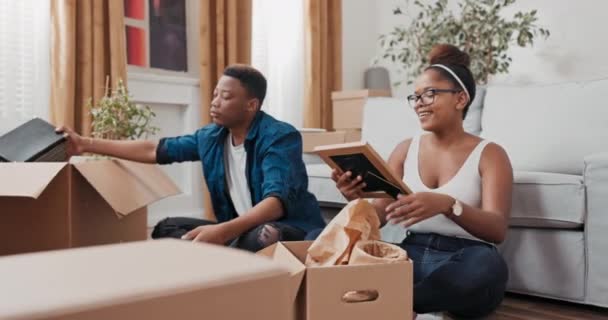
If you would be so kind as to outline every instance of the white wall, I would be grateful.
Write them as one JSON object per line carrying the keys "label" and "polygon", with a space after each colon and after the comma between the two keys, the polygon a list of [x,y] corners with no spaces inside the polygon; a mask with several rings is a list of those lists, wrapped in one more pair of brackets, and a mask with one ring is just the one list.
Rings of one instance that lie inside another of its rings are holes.
{"label": "white wall", "polygon": [[343,89],[347,90],[363,88],[364,81],[363,77],[365,69],[370,66],[373,57],[376,49],[374,45],[378,34],[376,28],[376,17],[375,12],[378,0],[347,0],[342,2],[343,24],[343,59],[342,63],[343,75]]}
{"label": "white wall", "polygon": [[521,0],[516,5],[516,10],[525,10],[538,9],[540,17],[539,21],[551,31],[551,37],[545,41],[538,41],[532,49],[512,48],[510,52],[513,62],[510,74],[497,76],[491,83],[509,83],[516,84],[539,83],[557,83],[571,81],[581,81],[608,77],[608,64],[605,59],[608,48],[608,20],[605,15],[608,10],[608,1],[586,0],[579,0],[575,2],[547,0]]}
{"label": "white wall", "polygon": [[[490,80],[490,84],[544,84],[586,80],[602,78],[608,78],[608,63],[604,62],[608,48],[608,20],[604,17],[608,9],[608,1],[588,0],[580,0],[575,2],[547,0],[520,0],[505,14],[510,15],[515,11],[527,11],[538,8],[539,16],[539,24],[549,29],[552,34],[548,40],[536,40],[534,47],[524,49],[512,47],[509,52],[513,60],[509,74],[497,76]],[[343,80],[345,89],[356,89],[363,88],[363,72],[368,66],[378,47],[376,40],[378,35],[388,32],[398,23],[407,24],[407,21],[400,21],[391,13],[397,4],[402,4],[403,0],[358,0],[354,1],[343,1]],[[403,85],[393,90],[395,96],[406,96],[407,88]],[[395,72],[395,68],[385,64],[391,72],[391,82],[402,76]]]}

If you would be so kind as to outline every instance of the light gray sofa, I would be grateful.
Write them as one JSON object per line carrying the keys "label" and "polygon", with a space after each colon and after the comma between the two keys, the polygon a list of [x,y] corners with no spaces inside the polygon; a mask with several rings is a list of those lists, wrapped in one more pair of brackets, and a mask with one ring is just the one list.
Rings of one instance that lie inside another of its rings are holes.
{"label": "light gray sofa", "polygon": [[[492,87],[482,91],[474,103],[465,122],[465,129],[502,145],[507,151],[514,167],[513,200],[509,233],[506,240],[499,247],[509,266],[510,274],[508,286],[509,291],[599,306],[608,307],[608,105],[608,80],[544,86]],[[417,118],[404,99],[390,98],[369,98],[364,108],[362,140],[367,141],[386,159],[396,144],[406,138],[421,132]],[[325,210],[339,210],[346,202],[331,180],[329,167],[309,155],[306,160],[311,192],[315,194]],[[388,241],[401,241],[405,235],[405,229],[392,226],[383,228],[383,238]]]}

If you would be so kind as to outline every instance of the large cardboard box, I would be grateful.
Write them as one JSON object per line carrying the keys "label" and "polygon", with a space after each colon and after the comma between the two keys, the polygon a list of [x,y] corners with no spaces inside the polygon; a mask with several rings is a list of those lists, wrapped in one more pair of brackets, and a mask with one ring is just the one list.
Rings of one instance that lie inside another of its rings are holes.
{"label": "large cardboard box", "polygon": [[335,130],[350,129],[362,129],[363,108],[368,97],[391,96],[390,91],[382,90],[355,90],[353,91],[338,91],[332,92],[332,109],[333,127]]}
{"label": "large cardboard box", "polygon": [[176,319],[183,320],[206,319],[288,319],[290,305],[288,301],[288,272],[276,264],[248,252],[224,247],[177,240],[150,240],[125,244],[101,246],[0,257],[0,282],[4,293],[0,302],[0,319],[115,320],[128,319],[159,320]]}
{"label": "large cardboard box", "polygon": [[97,160],[93,161],[77,161],[69,163],[0,163],[0,255],[58,249],[147,239],[147,205],[158,200],[180,192],[174,183],[155,165],[149,165],[119,160]]}
{"label": "large cardboard box", "polygon": [[[301,241],[297,242],[280,242],[257,253],[272,259],[277,263],[290,271],[292,290],[289,297],[293,307],[290,319],[305,320],[329,320],[342,319],[357,320],[380,319],[411,319],[413,310],[413,267],[411,262],[402,262],[386,264],[353,265],[322,267],[307,267],[303,264],[312,241]],[[375,300],[357,302],[348,300],[346,293],[364,290],[376,292]]]}

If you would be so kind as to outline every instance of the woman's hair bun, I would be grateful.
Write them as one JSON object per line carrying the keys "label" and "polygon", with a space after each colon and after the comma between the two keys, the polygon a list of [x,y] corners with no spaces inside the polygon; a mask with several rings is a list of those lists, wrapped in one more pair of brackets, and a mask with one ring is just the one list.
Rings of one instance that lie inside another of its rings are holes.
{"label": "woman's hair bun", "polygon": [[434,46],[431,50],[428,55],[428,59],[431,65],[435,64],[452,65],[459,65],[464,67],[469,68],[470,64],[470,59],[469,55],[461,50],[455,46],[447,44],[439,44]]}

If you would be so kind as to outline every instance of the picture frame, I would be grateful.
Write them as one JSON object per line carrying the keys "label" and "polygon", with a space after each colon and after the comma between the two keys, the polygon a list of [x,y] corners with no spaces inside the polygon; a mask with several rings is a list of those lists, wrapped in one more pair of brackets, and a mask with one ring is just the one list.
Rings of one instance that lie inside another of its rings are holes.
{"label": "picture frame", "polygon": [[339,172],[344,172],[351,171],[354,177],[361,176],[366,185],[363,189],[363,198],[396,198],[398,194],[402,194],[407,195],[412,193],[411,189],[400,179],[393,172],[388,165],[376,151],[366,142],[354,142],[347,143],[319,146],[314,149],[314,152],[320,156],[332,169],[338,169]]}

